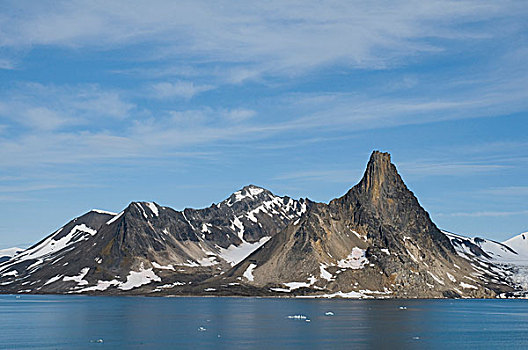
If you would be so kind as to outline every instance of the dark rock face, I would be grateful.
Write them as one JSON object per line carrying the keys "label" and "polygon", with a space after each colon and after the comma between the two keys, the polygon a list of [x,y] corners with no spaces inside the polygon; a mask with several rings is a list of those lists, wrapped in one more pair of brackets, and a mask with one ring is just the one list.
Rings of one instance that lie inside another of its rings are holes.
{"label": "dark rock face", "polygon": [[362,180],[344,195],[327,204],[276,196],[264,189],[254,186],[246,186],[223,201],[204,209],[186,209],[180,212],[150,202],[133,202],[123,212],[116,214],[93,211],[75,219],[47,238],[9,261],[0,264],[0,293],[83,293],[173,295],[230,295],[371,297],[418,297],[423,298],[490,297],[513,290],[496,274],[488,273],[457,254],[449,238],[439,230],[402,180],[388,154],[375,151],[371,156]]}
{"label": "dark rock face", "polygon": [[370,158],[364,176],[358,185],[354,186],[346,195],[329,203],[332,212],[344,212],[352,217],[355,226],[368,228],[368,238],[372,240],[374,246],[390,248],[387,244],[399,242],[403,233],[426,244],[427,247],[441,250],[446,257],[448,253],[455,254],[454,250],[446,236],[441,232],[431,220],[428,213],[421,207],[417,199],[404,183],[397,171],[395,165],[391,163],[389,154],[375,151]]}

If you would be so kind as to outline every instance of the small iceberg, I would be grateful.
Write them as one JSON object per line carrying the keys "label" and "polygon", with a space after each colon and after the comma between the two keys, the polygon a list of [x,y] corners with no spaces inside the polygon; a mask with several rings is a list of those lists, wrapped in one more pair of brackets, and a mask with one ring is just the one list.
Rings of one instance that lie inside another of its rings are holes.
{"label": "small iceberg", "polygon": [[198,329],[198,331],[203,332],[207,330],[205,327],[200,326]]}
{"label": "small iceberg", "polygon": [[400,306],[399,309],[402,310],[407,310],[407,307],[405,306]]}
{"label": "small iceberg", "polygon": [[325,316],[334,316],[334,312],[330,311],[326,311],[328,312],[325,312]]}
{"label": "small iceberg", "polygon": [[290,315],[286,317],[289,319],[306,320],[307,316],[299,314],[300,315]]}

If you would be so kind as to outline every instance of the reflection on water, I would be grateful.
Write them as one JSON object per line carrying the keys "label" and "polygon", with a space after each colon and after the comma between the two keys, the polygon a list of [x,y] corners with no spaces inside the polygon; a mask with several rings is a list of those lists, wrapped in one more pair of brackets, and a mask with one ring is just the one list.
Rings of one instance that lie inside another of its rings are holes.
{"label": "reflection on water", "polygon": [[[160,349],[167,348],[260,348],[385,349],[443,349],[528,348],[528,304],[521,300],[328,300],[237,298],[157,298],[123,297],[45,296],[16,296],[0,295],[0,349],[69,349],[122,348]],[[304,315],[309,319],[289,319],[288,315]],[[324,315],[331,310],[334,316]],[[97,343],[100,338],[104,343]]]}

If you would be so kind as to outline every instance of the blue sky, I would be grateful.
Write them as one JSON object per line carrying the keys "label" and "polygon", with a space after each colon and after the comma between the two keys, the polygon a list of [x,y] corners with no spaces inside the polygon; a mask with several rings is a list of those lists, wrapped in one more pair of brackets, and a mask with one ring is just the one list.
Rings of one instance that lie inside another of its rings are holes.
{"label": "blue sky", "polygon": [[351,1],[179,2],[152,1],[0,1],[0,248],[30,245],[71,219],[95,207],[118,212],[133,200],[149,200],[178,209],[209,206],[249,183],[265,187],[277,194],[326,202],[344,193],[360,179],[372,149],[389,151],[401,174],[439,227],[458,233],[503,240],[528,229],[528,4],[524,1]]}

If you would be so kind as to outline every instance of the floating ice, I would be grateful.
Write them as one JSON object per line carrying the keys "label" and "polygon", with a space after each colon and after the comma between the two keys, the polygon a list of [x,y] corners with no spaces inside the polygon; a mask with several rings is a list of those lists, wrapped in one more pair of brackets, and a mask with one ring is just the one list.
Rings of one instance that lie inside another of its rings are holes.
{"label": "floating ice", "polygon": [[287,316],[288,319],[305,320],[307,319],[307,316],[306,315],[298,314],[296,315],[291,315]]}

